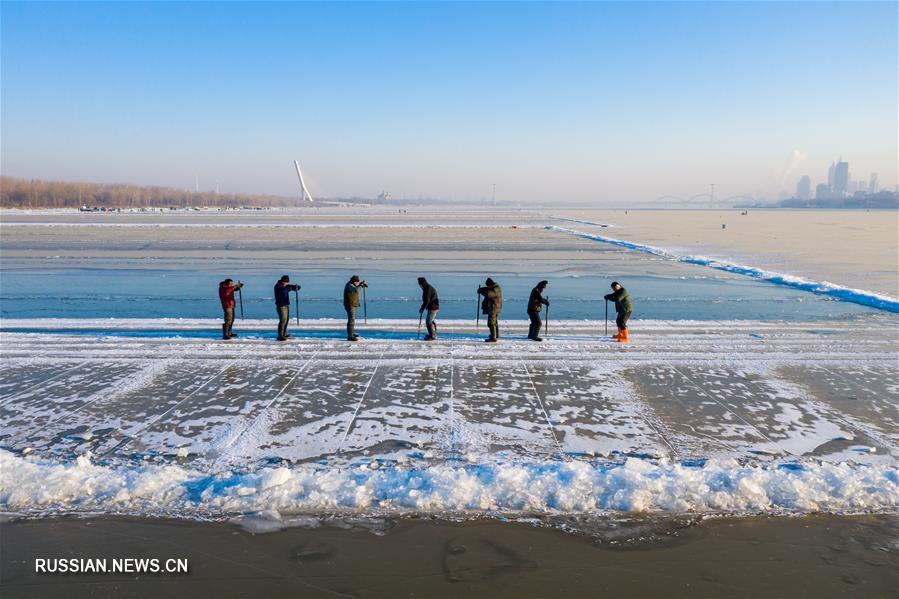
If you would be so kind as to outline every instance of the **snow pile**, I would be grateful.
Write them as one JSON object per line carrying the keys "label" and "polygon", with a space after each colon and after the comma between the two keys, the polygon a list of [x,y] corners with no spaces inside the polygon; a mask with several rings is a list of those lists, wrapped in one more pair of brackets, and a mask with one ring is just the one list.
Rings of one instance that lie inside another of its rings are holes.
{"label": "snow pile", "polygon": [[867,306],[899,313],[899,298],[864,290],[851,288],[827,282],[812,281],[801,277],[766,270],[698,255],[678,255],[658,247],[615,239],[609,237],[581,232],[571,229],[550,225],[547,229],[566,233],[579,237],[651,254],[689,264],[705,266],[719,270],[747,276],[767,281],[776,284]]}
{"label": "snow pile", "polygon": [[25,513],[93,512],[223,517],[250,512],[307,513],[336,511],[410,513],[583,513],[613,511],[636,512],[700,512],[713,513],[895,510],[899,505],[899,470],[895,467],[813,462],[743,465],[731,460],[712,460],[694,465],[632,458],[620,463],[592,463],[581,461],[544,461],[485,464],[446,463],[417,467],[371,463],[340,467],[307,464],[293,467],[265,467],[258,470],[212,474],[175,465],[109,466],[93,464],[87,456],[65,463],[33,457],[22,457],[0,449],[0,509]]}

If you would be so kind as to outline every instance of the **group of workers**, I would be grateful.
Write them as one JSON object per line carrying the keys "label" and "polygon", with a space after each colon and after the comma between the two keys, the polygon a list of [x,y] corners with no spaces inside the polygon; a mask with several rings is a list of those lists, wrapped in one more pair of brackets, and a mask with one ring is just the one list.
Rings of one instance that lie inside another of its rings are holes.
{"label": "group of workers", "polygon": [[[487,278],[484,285],[478,288],[477,293],[481,299],[479,312],[486,316],[489,336],[485,341],[493,344],[500,339],[499,320],[503,301],[502,288],[491,278]],[[274,285],[274,297],[279,321],[277,339],[282,342],[292,336],[287,332],[290,316],[290,293],[299,291],[302,286],[290,283],[289,275],[283,275]],[[422,276],[416,280],[422,291],[422,298],[419,313],[424,320],[427,332],[424,341],[437,341],[436,317],[440,307],[437,290]],[[612,292],[604,296],[605,300],[614,302],[616,313],[616,323],[618,331],[613,337],[620,342],[629,342],[627,323],[632,313],[632,303],[626,289],[617,282],[612,282]],[[343,291],[343,304],[347,317],[346,327],[347,341],[356,341],[360,338],[355,332],[356,311],[360,307],[359,290],[367,287],[366,282],[354,274],[346,284]],[[543,296],[549,281],[542,280],[531,290],[527,305],[527,313],[530,321],[528,339],[537,342],[544,341],[539,335],[543,323],[541,315],[544,306],[549,307],[549,299]],[[242,289],[243,283],[235,283],[231,278],[220,281],[219,296],[224,314],[222,329],[223,339],[230,339],[237,336],[233,331],[236,303],[234,294]]]}

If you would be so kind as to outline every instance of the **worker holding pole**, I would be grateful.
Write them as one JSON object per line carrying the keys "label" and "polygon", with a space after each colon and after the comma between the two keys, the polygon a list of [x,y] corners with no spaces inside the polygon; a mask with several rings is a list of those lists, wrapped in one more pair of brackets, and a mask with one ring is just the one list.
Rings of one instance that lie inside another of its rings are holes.
{"label": "worker holding pole", "polygon": [[[232,330],[234,319],[235,300],[234,295],[235,291],[239,292],[243,285],[240,281],[235,286],[232,279],[228,278],[220,282],[218,293],[223,311],[222,338],[227,340],[237,336]],[[241,313],[242,311],[242,296],[241,298]]]}
{"label": "worker holding pole", "polygon": [[627,290],[616,281],[611,284],[612,293],[605,295],[604,300],[615,302],[616,316],[616,324],[619,332],[612,337],[623,343],[629,342],[629,333],[627,324],[632,312],[632,303]]}
{"label": "worker holding pole", "polygon": [[542,295],[548,285],[548,281],[544,280],[538,283],[531,291],[527,307],[527,313],[530,320],[528,339],[539,342],[543,340],[539,335],[542,323],[540,313],[544,305],[547,306],[547,312],[549,305],[549,300]]}
{"label": "worker holding pole", "polygon": [[359,294],[359,288],[363,288],[363,293],[367,286],[365,280],[360,281],[359,275],[353,275],[344,287],[343,298],[343,302],[347,317],[347,321],[346,328],[348,341],[356,341],[360,338],[355,334],[355,322],[356,310],[360,307]]}
{"label": "worker holding pole", "polygon": [[437,329],[435,320],[439,309],[439,300],[437,290],[422,276],[417,279],[419,285],[422,290],[422,302],[419,311],[420,315],[426,312],[425,322],[427,330],[427,335],[424,340],[427,341],[437,341]]}
{"label": "worker holding pole", "polygon": [[288,275],[283,275],[274,286],[274,296],[279,319],[277,340],[283,341],[292,336],[286,332],[287,330],[290,318],[289,314],[290,302],[290,291],[297,292],[301,287],[297,284],[290,284],[290,280]]}
{"label": "worker holding pole", "polygon": [[486,278],[485,286],[478,288],[478,294],[483,297],[481,305],[481,310],[487,317],[488,328],[490,336],[484,341],[491,343],[497,342],[499,338],[499,332],[498,317],[502,309],[502,291],[500,285],[495,282],[492,278]]}

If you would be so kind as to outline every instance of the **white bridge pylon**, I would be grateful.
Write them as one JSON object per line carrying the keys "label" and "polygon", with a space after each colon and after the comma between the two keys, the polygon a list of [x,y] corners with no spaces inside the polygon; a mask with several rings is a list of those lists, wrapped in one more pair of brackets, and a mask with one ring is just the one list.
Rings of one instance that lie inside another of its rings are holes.
{"label": "white bridge pylon", "polygon": [[297,160],[295,160],[294,163],[298,177],[301,189],[301,201],[308,201],[312,203],[313,199],[306,186],[299,164]]}

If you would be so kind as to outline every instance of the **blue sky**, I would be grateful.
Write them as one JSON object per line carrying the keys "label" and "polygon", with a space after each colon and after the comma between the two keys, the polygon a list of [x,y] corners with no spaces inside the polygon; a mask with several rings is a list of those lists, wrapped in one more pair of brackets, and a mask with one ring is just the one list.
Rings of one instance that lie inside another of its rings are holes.
{"label": "blue sky", "polygon": [[878,171],[882,185],[893,188],[897,174],[897,3],[867,3],[32,3],[2,2],[1,170],[9,176],[191,187],[197,174],[204,189],[289,195],[297,191],[291,160],[299,158],[313,195],[372,197],[385,188],[395,195],[467,199],[487,197],[494,182],[499,200],[616,204],[703,193],[713,181],[719,194],[791,192],[801,173],[820,183],[830,162],[841,155],[850,162],[854,180]]}

